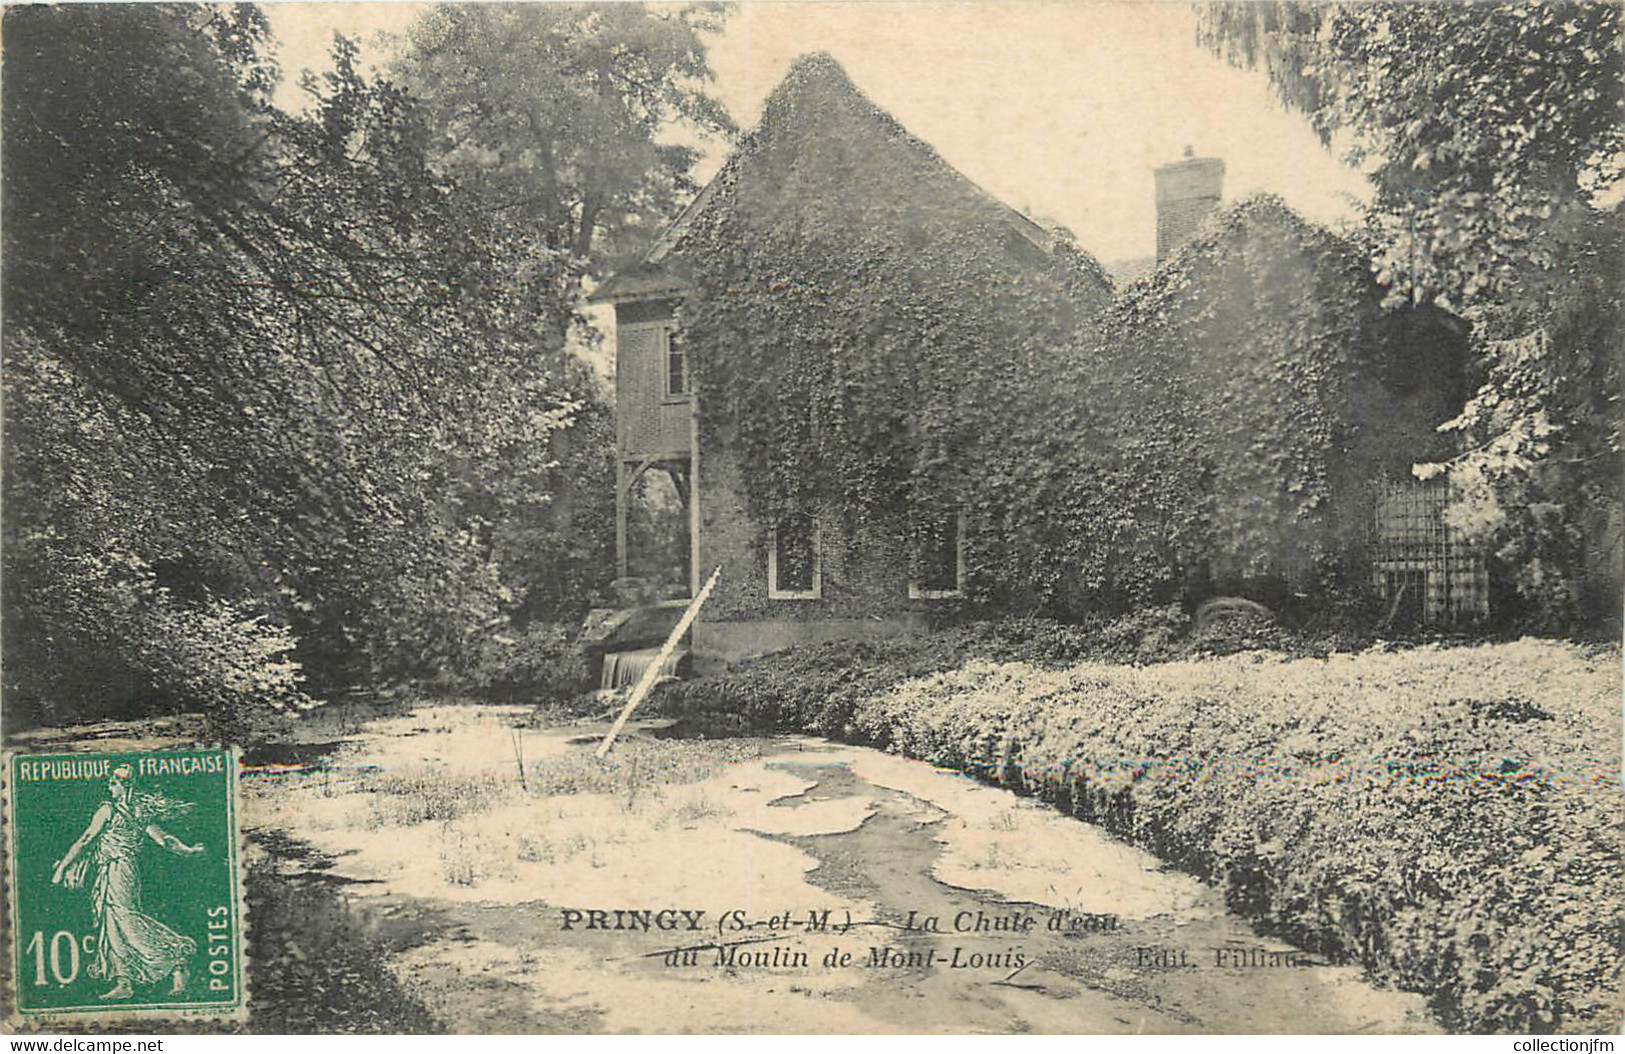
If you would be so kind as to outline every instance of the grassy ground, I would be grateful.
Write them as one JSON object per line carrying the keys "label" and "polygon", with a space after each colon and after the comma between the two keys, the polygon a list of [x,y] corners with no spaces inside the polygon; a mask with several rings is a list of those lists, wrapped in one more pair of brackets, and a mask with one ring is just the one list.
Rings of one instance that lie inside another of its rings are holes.
{"label": "grassy ground", "polygon": [[[629,737],[606,762],[595,762],[585,748],[559,753],[544,752],[534,736],[522,741],[533,756],[514,755],[513,745],[530,713],[505,707],[500,721],[470,721],[488,708],[451,702],[374,721],[407,743],[424,743],[423,754],[442,757],[448,767],[415,767],[397,750],[374,750],[361,726],[349,721],[351,739],[325,745],[322,755],[300,754],[300,771],[249,772],[244,813],[255,847],[248,873],[254,978],[250,1028],[257,1032],[419,1033],[461,1029],[469,1024],[467,1016],[448,1016],[445,986],[390,965],[427,947],[455,947],[468,924],[467,909],[439,898],[400,896],[379,876],[352,877],[338,863],[350,848],[330,841],[350,833],[361,846],[399,843],[421,858],[418,875],[447,892],[487,893],[488,879],[511,866],[579,866],[599,852],[610,826],[564,832],[546,824],[527,825],[503,845],[511,859],[496,858],[484,834],[493,817],[563,796],[611,797],[626,814],[651,814],[651,822],[687,823],[707,813],[703,801],[674,802],[659,816],[667,789],[705,780],[735,760],[761,754],[762,740],[698,744]],[[481,992],[459,997],[486,1002],[541,1031],[573,1030],[584,1023],[569,1015],[527,1019],[510,1005],[511,993]],[[471,764],[471,740],[484,745],[478,764]],[[319,827],[314,833],[300,822],[308,818]]]}

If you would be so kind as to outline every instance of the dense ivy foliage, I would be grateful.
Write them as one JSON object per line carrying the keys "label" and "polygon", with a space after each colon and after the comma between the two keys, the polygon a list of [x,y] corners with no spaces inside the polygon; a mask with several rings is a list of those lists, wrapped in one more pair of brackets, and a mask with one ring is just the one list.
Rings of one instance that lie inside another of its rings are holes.
{"label": "dense ivy foliage", "polygon": [[1302,112],[1324,140],[1372,181],[1363,235],[1372,264],[1396,301],[1439,302],[1472,320],[1482,385],[1466,411],[1447,426],[1462,442],[1446,462],[1458,484],[1454,519],[1496,557],[1494,580],[1512,587],[1495,600],[1502,617],[1545,630],[1587,625],[1617,636],[1625,568],[1621,555],[1625,524],[1618,483],[1625,469],[1619,430],[1620,376],[1625,357],[1617,186],[1625,171],[1625,15],[1618,4],[1510,0],[1469,4],[1221,2],[1202,4],[1201,38],[1237,65],[1261,68],[1285,104]]}
{"label": "dense ivy foliage", "polygon": [[[858,93],[831,59],[803,59],[768,101],[759,127],[745,139],[676,252],[694,289],[681,320],[694,347],[704,444],[718,443],[737,452],[753,512],[765,523],[815,509],[853,531],[897,528],[925,549],[921,533],[942,530],[942,510],[967,509],[974,540],[1002,530],[988,496],[1021,453],[1011,431],[1031,425],[1036,379],[1054,370],[1079,311],[1103,301],[1104,279],[1089,261],[1067,250],[1050,252],[1051,235],[988,198]],[[973,576],[985,579],[993,553],[974,543]]]}
{"label": "dense ivy foliage", "polygon": [[1461,330],[1433,311],[1383,312],[1380,292],[1355,247],[1294,215],[1277,199],[1260,195],[1224,211],[1157,272],[1120,295],[1107,318],[1098,359],[1090,371],[1111,394],[1115,429],[1132,477],[1161,493],[1142,523],[1184,575],[1186,590],[1244,592],[1274,589],[1272,603],[1291,599],[1282,592],[1352,601],[1362,589],[1362,553],[1372,528],[1373,485],[1383,478],[1409,478],[1411,463],[1443,448],[1433,426],[1461,405]]}
{"label": "dense ivy foliage", "polygon": [[[701,726],[710,719],[818,732],[882,747],[1033,793],[1207,878],[1224,891],[1230,906],[1310,949],[1349,956],[1382,982],[1427,994],[1447,1028],[1464,1031],[1612,1031],[1619,1028],[1621,835],[1618,814],[1618,651],[1538,641],[1446,649],[1327,651],[1254,629],[1240,635],[1188,635],[1176,608],[1077,628],[1028,619],[969,626],[919,639],[797,649],[738,666],[717,677],[664,686],[654,703]],[[1295,658],[1251,650],[1284,646]]]}
{"label": "dense ivy foliage", "polygon": [[686,229],[674,254],[693,289],[681,317],[697,355],[703,443],[737,453],[754,515],[767,524],[813,508],[845,525],[851,538],[876,525],[909,538],[911,559],[932,548],[946,509],[966,513],[968,595],[972,602],[1066,615],[1204,594],[1218,587],[1315,594],[1356,588],[1358,549],[1370,527],[1370,484],[1428,452],[1432,427],[1461,406],[1448,337],[1415,316],[1387,317],[1360,253],[1266,198],[1239,205],[1150,279],[1111,301],[1108,281],[1071,243],[998,206],[862,97],[828,58],[798,63]]}

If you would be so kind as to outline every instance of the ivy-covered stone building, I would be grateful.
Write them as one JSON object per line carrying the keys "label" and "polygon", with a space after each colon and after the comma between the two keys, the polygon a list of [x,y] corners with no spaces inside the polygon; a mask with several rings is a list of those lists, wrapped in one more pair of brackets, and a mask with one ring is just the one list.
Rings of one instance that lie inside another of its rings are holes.
{"label": "ivy-covered stone building", "polygon": [[693,633],[697,653],[731,657],[798,641],[905,631],[966,597],[968,535],[962,490],[966,476],[1007,425],[1031,378],[1023,360],[1059,354],[1084,317],[1106,307],[1110,280],[1069,240],[989,196],[860,93],[832,59],[818,54],[800,60],[765,105],[763,117],[714,179],[660,238],[642,267],[611,279],[596,295],[616,307],[620,490],[618,544],[622,572],[646,578],[651,554],[639,552],[637,480],[670,467],[687,512],[686,554],[668,549],[665,566],[680,566],[691,589],[719,565],[721,581]]}
{"label": "ivy-covered stone building", "polygon": [[719,565],[721,582],[693,629],[696,654],[725,660],[810,640],[903,632],[964,608],[1063,614],[1233,590],[1280,598],[1322,590],[1329,566],[1374,595],[1394,587],[1376,568],[1375,510],[1435,440],[1433,426],[1460,405],[1461,326],[1438,312],[1384,312],[1378,287],[1351,248],[1269,200],[1218,210],[1222,163],[1190,157],[1159,174],[1158,268],[1117,296],[1105,271],[1070,238],[993,199],[866,98],[827,55],[799,59],[721,172],[665,230],[641,265],[613,277],[594,295],[615,307],[619,574],[646,585],[643,596],[675,608]]}
{"label": "ivy-covered stone building", "polygon": [[1202,184],[1184,186],[1210,203],[1201,216],[1186,211],[1172,241],[1154,272],[1117,295],[1104,325],[1108,346],[1131,353],[1146,382],[1118,399],[1120,432],[1130,441],[1152,441],[1176,477],[1166,484],[1186,525],[1162,533],[1181,540],[1170,559],[1182,568],[1185,597],[1242,593],[1280,608],[1301,599],[1344,605],[1363,598],[1392,606],[1378,616],[1390,624],[1455,623],[1483,616],[1487,597],[1483,568],[1444,518],[1445,481],[1417,481],[1412,466],[1449,458],[1452,445],[1435,427],[1458,413],[1466,396],[1464,323],[1432,306],[1384,306],[1384,293],[1355,246],[1296,215],[1278,199],[1263,194],[1221,209],[1211,165]]}

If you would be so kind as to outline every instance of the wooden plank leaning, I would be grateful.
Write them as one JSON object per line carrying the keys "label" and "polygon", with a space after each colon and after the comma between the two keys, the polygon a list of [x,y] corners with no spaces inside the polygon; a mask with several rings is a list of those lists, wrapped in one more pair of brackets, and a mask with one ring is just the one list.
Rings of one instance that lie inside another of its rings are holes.
{"label": "wooden plank leaning", "polygon": [[605,757],[630,716],[656,682],[662,667],[669,658],[681,638],[688,630],[718,581],[721,569],[719,565],[692,601],[662,647],[654,661],[650,664],[637,684],[622,711],[595,753],[600,759]]}

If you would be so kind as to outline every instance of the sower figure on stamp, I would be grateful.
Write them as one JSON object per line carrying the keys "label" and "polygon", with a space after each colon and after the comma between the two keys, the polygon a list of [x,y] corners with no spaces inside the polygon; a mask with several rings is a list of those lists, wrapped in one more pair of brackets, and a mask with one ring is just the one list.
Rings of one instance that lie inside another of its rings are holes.
{"label": "sower figure on stamp", "polygon": [[114,980],[114,987],[100,997],[107,1000],[131,998],[134,984],[152,984],[171,977],[171,994],[180,994],[189,979],[188,961],[197,953],[196,943],[142,912],[138,856],[146,838],[179,856],[203,852],[203,845],[187,845],[158,826],[158,821],[191,809],[191,803],[174,801],[160,794],[137,793],[130,788],[131,766],[121,765],[112,771],[108,785],[110,800],[100,805],[83,833],[56,864],[51,882],[75,888],[82,887],[91,858],[82,854],[90,843],[98,840],[95,859],[98,870],[90,896],[97,925],[96,955],[87,969],[90,976]]}

